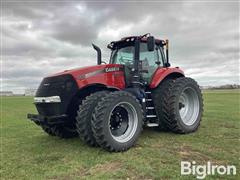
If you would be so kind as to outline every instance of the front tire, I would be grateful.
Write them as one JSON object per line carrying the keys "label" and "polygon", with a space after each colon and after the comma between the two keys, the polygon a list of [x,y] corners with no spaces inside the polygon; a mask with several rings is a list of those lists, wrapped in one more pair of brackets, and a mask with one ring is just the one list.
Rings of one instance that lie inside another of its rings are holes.
{"label": "front tire", "polygon": [[52,136],[56,136],[49,125],[41,124],[37,124],[39,125],[39,127],[40,125],[44,132],[45,132],[49,135]]}
{"label": "front tire", "polygon": [[78,136],[78,134],[75,129],[74,127],[63,125],[52,125],[44,124],[40,124],[40,125],[45,132],[51,136],[57,136],[61,138],[70,138]]}
{"label": "front tire", "polygon": [[87,144],[91,146],[98,146],[98,145],[92,131],[91,122],[93,112],[98,103],[101,99],[101,98],[106,96],[108,92],[106,91],[101,91],[92,94],[86,97],[86,99],[82,101],[82,103],[79,107],[76,118],[76,125],[78,133],[81,139]]}
{"label": "front tire", "polygon": [[94,111],[92,121],[92,129],[97,142],[101,147],[109,151],[119,152],[120,151],[124,151],[128,149],[134,145],[138,138],[140,134],[142,129],[143,119],[143,113],[141,105],[138,101],[134,96],[127,92],[122,91],[118,91],[110,94],[102,99],[98,104]]}

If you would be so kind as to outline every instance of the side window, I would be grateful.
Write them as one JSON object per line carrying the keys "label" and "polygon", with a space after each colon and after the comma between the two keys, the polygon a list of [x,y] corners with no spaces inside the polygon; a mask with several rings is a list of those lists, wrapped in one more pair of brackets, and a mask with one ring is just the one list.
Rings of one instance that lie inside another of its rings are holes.
{"label": "side window", "polygon": [[148,73],[143,73],[142,76],[144,80],[148,83],[152,82],[151,81],[152,76],[158,67],[158,64],[155,62],[159,61],[160,58],[161,60],[161,56],[159,50],[157,46],[156,47],[154,51],[148,51],[146,43],[141,43],[140,46],[140,60],[142,63],[142,67],[145,71],[146,69]]}
{"label": "side window", "polygon": [[145,43],[141,43],[140,46],[140,60],[145,64],[149,66],[155,67],[156,65],[157,67],[156,61],[160,60],[159,59],[159,53],[157,49],[156,49],[153,51],[148,51],[147,46],[147,44]]}

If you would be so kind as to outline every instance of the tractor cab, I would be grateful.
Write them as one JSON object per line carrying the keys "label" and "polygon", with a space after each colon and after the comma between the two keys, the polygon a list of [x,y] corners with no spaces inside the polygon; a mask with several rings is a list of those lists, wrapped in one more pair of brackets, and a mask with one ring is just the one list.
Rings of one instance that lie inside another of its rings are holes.
{"label": "tractor cab", "polygon": [[[142,38],[142,39],[139,44],[139,57],[138,66],[141,76],[142,80],[148,85],[151,81],[152,77],[157,68],[166,66],[165,65],[166,61],[164,52],[163,43],[155,43],[152,51],[148,49],[148,45],[147,38]],[[127,85],[130,85],[132,75],[135,73],[132,73],[136,70],[134,69],[135,59],[135,43],[135,37],[126,37],[128,38],[124,38],[121,40],[116,42],[112,42],[108,47],[113,50],[112,51],[109,64],[120,64],[124,65],[125,73],[125,74]],[[154,41],[157,42],[161,42],[159,41]]]}
{"label": "tractor cab", "polygon": [[[125,37],[118,41],[114,41],[109,44],[108,47],[112,51],[111,54],[109,64],[120,64],[124,66],[125,79],[127,87],[134,86],[133,83],[148,85],[150,84],[153,76],[157,69],[163,67],[169,67],[170,65],[168,62],[168,40],[164,41],[164,40],[155,39],[154,37],[149,34],[146,34],[142,36],[135,36]],[[104,62],[101,59],[101,50],[97,46],[93,44],[94,49],[98,52],[98,63],[99,65]],[[166,46],[165,52],[164,50],[164,46]]]}

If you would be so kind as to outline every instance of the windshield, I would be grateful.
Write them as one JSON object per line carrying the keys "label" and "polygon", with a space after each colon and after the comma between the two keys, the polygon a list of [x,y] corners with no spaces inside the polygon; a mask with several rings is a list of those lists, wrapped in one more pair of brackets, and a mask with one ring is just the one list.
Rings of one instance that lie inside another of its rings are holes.
{"label": "windshield", "polygon": [[111,63],[116,64],[122,64],[124,65],[133,64],[134,54],[134,46],[125,46],[127,47],[122,47],[124,48],[114,50],[112,55],[111,62]]}
{"label": "windshield", "polygon": [[[111,60],[110,62],[114,64],[132,65],[133,65],[134,57],[134,49],[135,49],[133,45],[129,46],[126,46],[119,49],[114,50],[112,54]],[[140,46],[140,61],[147,62],[149,66],[154,66],[156,65],[156,61],[159,61],[159,49],[157,48],[153,51],[152,52],[148,51],[147,44],[145,43],[141,43]]]}

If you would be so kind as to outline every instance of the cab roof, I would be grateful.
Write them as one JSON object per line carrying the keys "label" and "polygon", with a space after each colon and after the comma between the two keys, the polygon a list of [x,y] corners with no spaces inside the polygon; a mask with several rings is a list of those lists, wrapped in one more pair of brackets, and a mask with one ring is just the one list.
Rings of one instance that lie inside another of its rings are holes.
{"label": "cab roof", "polygon": [[[107,47],[110,49],[116,49],[116,47],[128,45],[126,44],[132,44],[130,43],[134,44],[134,40],[138,37],[140,36],[130,36],[126,37],[121,38],[121,40],[117,41],[113,41],[109,44],[108,45]],[[162,46],[166,45],[166,42],[164,40],[156,39],[155,40],[156,45],[158,45]],[[147,42],[147,37],[143,37],[142,39],[141,37],[141,42]]]}

